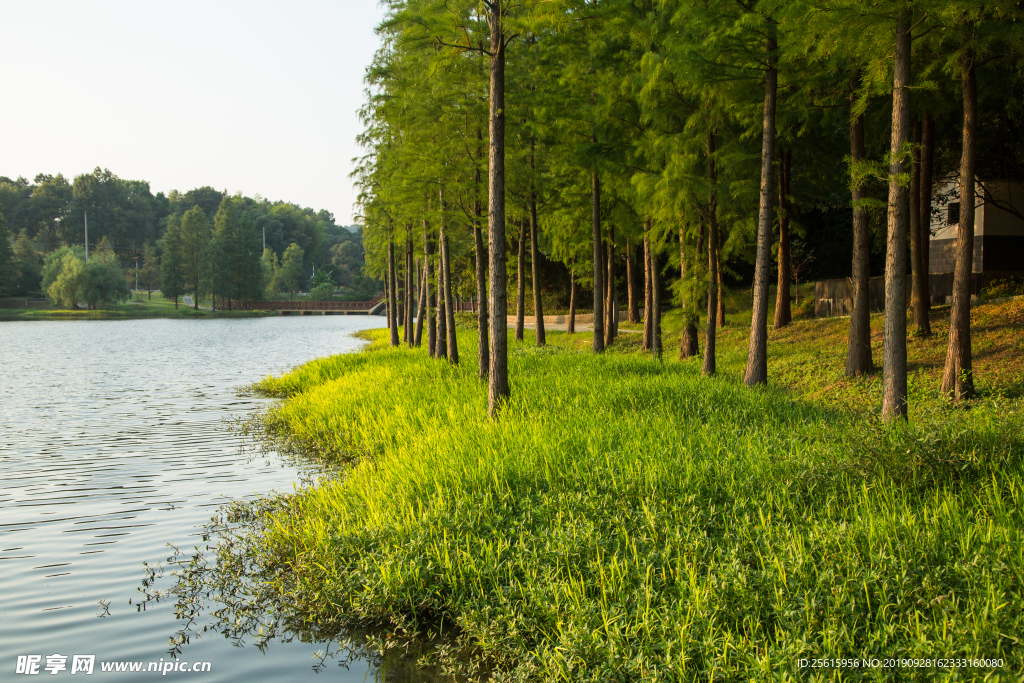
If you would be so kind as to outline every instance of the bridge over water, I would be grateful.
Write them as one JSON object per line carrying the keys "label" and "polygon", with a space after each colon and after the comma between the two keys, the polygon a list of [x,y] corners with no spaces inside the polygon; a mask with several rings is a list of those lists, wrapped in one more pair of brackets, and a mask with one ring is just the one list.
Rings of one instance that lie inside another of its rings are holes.
{"label": "bridge over water", "polygon": [[383,315],[386,304],[385,298],[381,295],[370,301],[347,302],[335,301],[231,301],[230,310],[246,310],[277,311],[281,315]]}

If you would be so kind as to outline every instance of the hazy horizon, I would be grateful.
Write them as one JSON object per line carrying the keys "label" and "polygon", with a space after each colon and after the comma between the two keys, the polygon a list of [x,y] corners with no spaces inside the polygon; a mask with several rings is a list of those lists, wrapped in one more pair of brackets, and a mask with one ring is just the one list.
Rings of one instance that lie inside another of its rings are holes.
{"label": "hazy horizon", "polygon": [[362,153],[354,139],[362,129],[356,112],[363,102],[363,75],[379,43],[373,30],[383,13],[375,0],[339,4],[308,1],[280,5],[264,2],[178,3],[172,12],[163,7],[117,1],[69,0],[50,3],[6,4],[0,55],[8,65],[6,103],[0,118],[7,133],[0,144],[0,176],[33,178],[39,172],[72,178],[101,166],[122,178],[148,180],[154,193],[205,186],[332,211],[338,224],[353,224],[352,158]]}

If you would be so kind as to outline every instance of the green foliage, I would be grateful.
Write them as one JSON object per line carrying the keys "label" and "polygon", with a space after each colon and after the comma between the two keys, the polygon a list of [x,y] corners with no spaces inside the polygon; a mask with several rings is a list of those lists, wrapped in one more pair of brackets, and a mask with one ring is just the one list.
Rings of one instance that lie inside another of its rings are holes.
{"label": "green foliage", "polygon": [[328,282],[326,282],[315,286],[311,289],[308,298],[313,301],[327,301],[332,300],[334,291],[334,285]]}
{"label": "green foliage", "polygon": [[191,292],[193,296],[194,307],[198,308],[198,300],[209,271],[207,267],[209,256],[211,238],[209,224],[205,214],[200,206],[196,205],[182,216],[181,223],[181,247],[180,251],[184,282],[187,291]]}
{"label": "green foliage", "polygon": [[298,244],[292,243],[285,251],[279,266],[275,271],[274,280],[274,286],[278,292],[288,292],[293,295],[300,287],[300,283],[303,273],[303,263],[304,251]]}
{"label": "green foliage", "polygon": [[160,274],[161,266],[159,258],[157,254],[157,250],[151,243],[147,242],[144,246],[143,252],[142,267],[139,273],[140,281],[148,292],[160,288]]}
{"label": "green foliage", "polygon": [[14,253],[11,242],[12,242],[5,217],[0,212],[0,296],[7,296],[14,290],[15,278]]}
{"label": "green foliage", "polygon": [[174,301],[177,306],[177,298],[181,296],[186,292],[185,270],[183,259],[183,247],[180,221],[177,215],[172,215],[168,221],[167,228],[162,241],[163,254],[160,266],[161,292],[164,297]]}
{"label": "green foliage", "polygon": [[61,255],[60,259],[53,262],[52,277],[45,291],[56,302],[66,308],[71,309],[76,308],[81,294],[85,271],[85,264],[83,260],[68,250]]}
{"label": "green foliage", "polygon": [[112,252],[107,251],[98,253],[90,258],[84,269],[79,286],[79,296],[87,302],[89,309],[95,309],[102,304],[125,302],[130,296],[123,269]]}

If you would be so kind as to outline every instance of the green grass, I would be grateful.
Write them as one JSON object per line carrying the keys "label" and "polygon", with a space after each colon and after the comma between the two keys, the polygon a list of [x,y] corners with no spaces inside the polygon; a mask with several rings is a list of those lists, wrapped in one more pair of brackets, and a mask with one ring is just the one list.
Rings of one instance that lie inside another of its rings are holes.
{"label": "green grass", "polygon": [[[174,303],[157,296],[149,301],[143,295],[143,299],[120,304],[105,305],[96,310],[65,310],[49,304],[43,306],[35,305],[30,308],[0,308],[0,321],[25,320],[93,320],[165,318],[255,317],[273,314],[259,311],[223,311],[195,310],[180,303],[176,309]],[[209,301],[200,301],[201,306],[209,306]]]}
{"label": "green grass", "polygon": [[[988,397],[964,412],[935,404],[919,408],[910,426],[880,424],[867,409],[846,410],[801,397],[782,386],[750,391],[732,375],[703,379],[695,362],[655,362],[623,346],[601,356],[557,348],[566,335],[551,332],[552,347],[510,343],[511,398],[497,422],[486,418],[486,387],[475,378],[475,337],[460,329],[461,368],[428,358],[423,350],[387,349],[383,330],[369,333],[374,342],[366,352],[315,360],[255,388],[285,398],[264,417],[267,430],[310,452],[353,463],[345,476],[287,497],[269,511],[245,565],[276,598],[282,621],[322,631],[375,627],[389,634],[422,634],[444,622],[453,640],[426,659],[481,678],[499,671],[510,680],[833,680],[833,672],[797,668],[802,658],[1004,658],[1003,681],[1023,673],[1024,547],[1022,533],[1024,422],[1020,400]],[[993,669],[900,669],[904,680],[981,679]],[[847,669],[843,679],[892,680],[892,669]]]}

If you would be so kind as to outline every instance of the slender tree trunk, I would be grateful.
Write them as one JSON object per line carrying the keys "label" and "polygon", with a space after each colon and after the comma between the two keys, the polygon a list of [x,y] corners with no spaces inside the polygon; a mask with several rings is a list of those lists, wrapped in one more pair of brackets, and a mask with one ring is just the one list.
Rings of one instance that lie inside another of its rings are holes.
{"label": "slender tree trunk", "polygon": [[963,106],[963,136],[960,172],[960,206],[949,341],[941,386],[941,390],[957,401],[972,397],[974,393],[971,352],[970,319],[970,307],[975,221],[975,156],[977,116],[977,97],[975,75],[975,58],[973,50],[968,47],[968,27],[962,27],[961,79]]}
{"label": "slender tree trunk", "polygon": [[505,76],[505,36],[502,24],[501,3],[493,2],[488,5],[488,19],[490,26],[490,47],[491,51],[489,112],[488,227],[490,298],[491,312],[489,385],[488,390],[488,416],[496,419],[502,403],[510,396],[507,361],[507,322],[505,232],[505,105],[504,98]]}
{"label": "slender tree trunk", "polygon": [[487,289],[487,258],[482,235],[482,203],[480,199],[480,190],[481,176],[479,162],[482,158],[482,130],[478,126],[477,131],[477,146],[476,157],[477,161],[474,165],[474,242],[477,292],[478,342],[478,379],[486,379],[489,371],[489,349]]}
{"label": "slender tree trunk", "polygon": [[640,322],[636,270],[635,248],[630,239],[626,238],[627,289],[627,295],[628,299],[627,304],[628,311],[627,318],[628,322],[634,324]]}
{"label": "slender tree trunk", "polygon": [[726,326],[724,294],[725,290],[721,260],[722,243],[722,238],[720,234],[717,239],[716,259],[717,279],[717,294],[718,304],[717,325],[719,328]]}
{"label": "slender tree trunk", "polygon": [[792,319],[789,285],[791,272],[791,249],[789,229],[789,210],[788,197],[790,192],[789,181],[791,173],[791,150],[779,149],[779,216],[780,238],[778,252],[778,275],[776,305],[774,321],[774,328],[779,329],[789,324]]}
{"label": "slender tree trunk", "polygon": [[451,278],[451,272],[449,243],[444,216],[446,206],[443,186],[440,191],[441,212],[440,235],[440,244],[445,306],[445,319],[447,334],[447,357],[450,363],[454,365],[459,364],[459,358],[457,342],[457,331],[455,325],[455,315],[453,290]]}
{"label": "slender tree trunk", "polygon": [[[396,332],[403,323],[405,312],[403,302],[404,304],[406,286],[400,277],[402,270],[397,261],[397,255],[395,261],[395,279],[396,313],[395,326]],[[400,338],[399,343],[402,343]]]}
{"label": "slender tree trunk", "polygon": [[442,275],[443,269],[443,258],[439,254],[438,273],[437,277],[438,281],[437,333],[435,351],[435,357],[439,359],[445,359],[448,353],[447,344],[447,307],[445,301],[443,279]]}
{"label": "slender tree trunk", "polygon": [[427,327],[427,346],[429,355],[433,357],[436,351],[436,337],[437,333],[435,316],[435,300],[434,291],[431,286],[432,273],[431,260],[433,253],[433,245],[428,232],[428,225],[426,220],[423,221],[424,237],[425,269],[424,288],[426,292],[426,306],[425,315]]}
{"label": "slender tree trunk", "polygon": [[[921,270],[922,288],[925,298],[925,303],[930,310],[931,300],[929,276],[930,260],[931,216],[933,179],[934,139],[934,126],[930,114],[925,114],[922,129],[920,214],[921,218],[921,254],[922,266]],[[921,331],[927,335],[931,334],[929,318],[925,316],[926,327]]]}
{"label": "slender tree trunk", "polygon": [[688,256],[686,252],[685,228],[680,224],[679,233],[680,259],[680,276],[681,308],[684,318],[684,322],[680,337],[679,359],[681,360],[696,356],[698,352],[698,342],[697,337],[698,333],[695,323],[694,301],[687,297],[688,277],[692,278],[692,274],[688,274]]}
{"label": "slender tree trunk", "polygon": [[916,119],[913,124],[913,146],[909,206],[909,212],[912,274],[911,273],[912,292],[911,303],[915,334],[922,336],[928,334],[928,316],[930,306],[925,288],[922,236],[921,194],[922,190],[921,177],[920,152],[922,140],[922,122]]}
{"label": "slender tree trunk", "polygon": [[717,148],[717,136],[713,133],[709,133],[707,142],[708,162],[708,175],[710,187],[708,217],[708,282],[707,317],[705,335],[705,350],[702,366],[702,374],[709,376],[716,374],[716,334],[718,307],[718,234],[717,211],[717,172],[715,156]]}
{"label": "slender tree trunk", "polygon": [[398,326],[398,319],[396,305],[396,279],[394,245],[393,241],[389,240],[388,247],[388,269],[389,291],[389,304],[392,314],[389,321],[390,335],[390,343],[393,348],[399,345]]}
{"label": "slender tree trunk", "polygon": [[650,246],[648,236],[645,230],[643,238],[644,277],[645,287],[645,302],[643,320],[643,331],[642,350],[651,350],[653,341],[653,327],[652,282]]}
{"label": "slender tree trunk", "polygon": [[770,247],[772,228],[773,159],[775,146],[776,93],[777,87],[776,26],[770,21],[768,25],[766,77],[765,82],[765,98],[763,116],[763,135],[762,142],[760,198],[752,318],[744,380],[748,387],[767,383],[767,315],[770,272]]}
{"label": "slender tree trunk", "polygon": [[[534,309],[536,321],[536,346],[546,346],[546,336],[543,315],[543,308],[541,296],[542,292],[540,274],[540,254],[538,246],[538,225],[535,189],[531,180],[529,199],[530,225],[530,244],[531,250],[532,284],[534,299]],[[531,141],[531,154],[530,159],[531,171],[535,173],[535,160],[532,150],[534,145]]]}
{"label": "slender tree trunk", "polygon": [[608,225],[608,243],[604,248],[607,271],[604,304],[604,346],[610,346],[615,337],[615,318],[618,311],[615,310],[615,278],[614,274],[615,258],[615,225]]}
{"label": "slender tree trunk", "polygon": [[613,321],[614,335],[616,338],[618,334],[619,316],[619,309],[618,290],[613,288],[612,297],[612,307],[614,312]]}
{"label": "slender tree trunk", "polygon": [[411,349],[414,344],[413,328],[415,311],[414,306],[416,302],[414,292],[415,272],[414,265],[413,246],[411,234],[411,223],[406,223],[406,313],[404,325],[404,340]]}
{"label": "slender tree trunk", "polygon": [[[661,313],[660,270],[658,262],[658,256],[653,247],[649,247],[650,258],[652,301],[652,350],[654,359],[662,360],[661,319]],[[650,232],[651,224],[648,219],[647,232]]]}
{"label": "slender tree trunk", "polygon": [[[867,211],[859,204],[866,198],[867,194],[862,185],[855,181],[852,186],[853,222],[852,295],[852,308],[850,322],[846,375],[851,377],[869,373],[873,369],[870,340],[870,235]],[[864,116],[860,115],[850,122],[851,162],[854,166],[865,159],[864,127]],[[851,107],[854,98],[851,94]]]}
{"label": "slender tree trunk", "polygon": [[421,346],[423,325],[426,312],[426,284],[427,280],[425,271],[426,267],[426,259],[424,259],[424,266],[419,269],[420,284],[419,289],[414,343],[416,347]]}
{"label": "slender tree trunk", "polygon": [[[474,243],[476,262],[476,276],[478,307],[477,315],[478,319],[478,379],[487,379],[489,367],[488,328],[488,310],[486,284],[486,253],[483,243],[481,227],[481,203],[477,199],[475,211],[476,215],[474,227]],[[474,175],[479,176],[478,169]]]}
{"label": "slender tree trunk", "polygon": [[593,259],[593,352],[599,353],[604,351],[603,300],[604,286],[602,254],[602,236],[600,216],[600,182],[596,170],[592,173],[592,237]]}
{"label": "slender tree trunk", "polygon": [[570,269],[570,298],[569,313],[567,325],[567,334],[575,334],[576,299],[576,292],[577,290],[574,273],[574,269]]}
{"label": "slender tree trunk", "polygon": [[909,219],[909,201],[908,190],[899,180],[907,169],[903,159],[903,150],[910,137],[909,100],[911,53],[911,12],[900,8],[896,24],[896,39],[894,63],[894,85],[889,177],[887,247],[885,275],[885,298],[883,360],[883,395],[882,412],[884,420],[907,419],[907,366],[906,343],[907,326],[906,293],[906,241]]}
{"label": "slender tree trunk", "polygon": [[516,342],[524,340],[525,315],[525,245],[527,234],[527,229],[525,216],[521,216],[520,223],[520,232],[518,246],[517,269],[517,311],[515,333]]}

